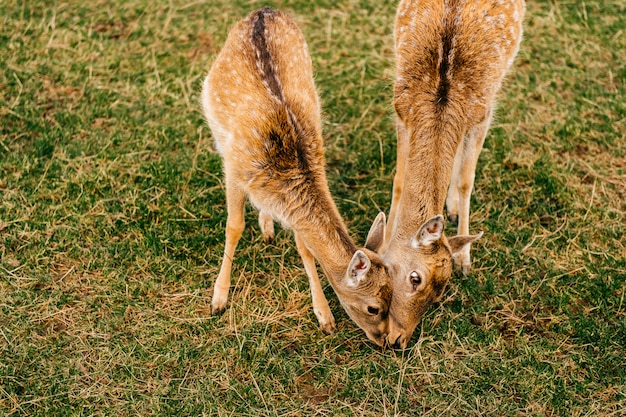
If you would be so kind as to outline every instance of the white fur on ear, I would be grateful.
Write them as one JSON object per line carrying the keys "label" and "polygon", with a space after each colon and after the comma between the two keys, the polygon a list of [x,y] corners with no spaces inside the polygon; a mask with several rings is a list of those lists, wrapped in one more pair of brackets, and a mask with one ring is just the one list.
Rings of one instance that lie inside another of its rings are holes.
{"label": "white fur on ear", "polygon": [[364,247],[374,252],[378,252],[378,251],[383,244],[386,232],[386,218],[384,213],[380,212],[375,219],[371,227],[367,236],[366,241]]}
{"label": "white fur on ear", "polygon": [[370,268],[371,264],[370,260],[364,252],[358,249],[354,254],[348,267],[347,272],[347,282],[348,286],[353,287],[357,287],[365,277]]}
{"label": "white fur on ear", "polygon": [[440,214],[433,217],[424,223],[420,228],[415,237],[412,241],[412,245],[415,249],[421,246],[428,246],[434,242],[439,240],[443,234],[444,226],[444,220],[443,215]]}

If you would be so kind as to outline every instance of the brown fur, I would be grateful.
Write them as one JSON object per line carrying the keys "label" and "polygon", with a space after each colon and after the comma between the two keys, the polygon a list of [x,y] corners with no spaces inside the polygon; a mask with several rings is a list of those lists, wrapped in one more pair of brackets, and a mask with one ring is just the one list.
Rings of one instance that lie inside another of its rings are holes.
{"label": "brown fur", "polygon": [[[394,106],[397,114],[398,156],[386,246],[385,260],[394,265],[392,272],[394,291],[391,310],[389,342],[396,347],[405,347],[421,317],[430,304],[440,297],[452,272],[452,259],[467,273],[470,265],[469,245],[481,235],[468,236],[469,198],[473,185],[475,166],[491,119],[495,98],[503,79],[517,52],[522,32],[521,24],[525,6],[523,0],[422,0],[418,1],[402,0],[398,6],[395,25],[396,77],[394,89]],[[416,230],[443,212],[445,202],[451,218],[459,217],[459,235],[448,240],[443,233],[443,217],[430,224],[435,232],[416,237]],[[414,290],[409,278],[412,271],[419,271],[423,282]]]}
{"label": "brown fur", "polygon": [[[390,278],[386,266],[371,244],[359,250],[352,241],[329,192],[325,173],[319,102],[313,80],[311,62],[305,41],[297,25],[285,14],[265,8],[255,12],[235,25],[205,80],[202,95],[203,107],[217,147],[223,159],[228,209],[225,251],[220,274],[215,285],[212,305],[214,313],[223,311],[227,302],[233,253],[244,227],[243,213],[246,196],[260,212],[259,221],[264,235],[269,241],[273,236],[273,218],[292,229],[310,281],[314,310],[323,330],[328,333],[335,331],[335,323],[317,275],[314,258],[319,261],[343,306],[355,322],[379,345],[384,342],[388,329],[387,315],[391,296]],[[384,215],[379,215],[370,232],[372,241],[383,241],[385,230]]]}

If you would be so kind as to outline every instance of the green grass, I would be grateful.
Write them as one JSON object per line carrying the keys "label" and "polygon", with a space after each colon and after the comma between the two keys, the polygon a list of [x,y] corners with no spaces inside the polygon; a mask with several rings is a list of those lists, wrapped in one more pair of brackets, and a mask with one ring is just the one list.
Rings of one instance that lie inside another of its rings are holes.
{"label": "green grass", "polygon": [[[454,276],[441,302],[430,309],[405,352],[381,351],[347,318],[328,284],[325,289],[340,330],[333,336],[322,335],[312,312],[307,281],[290,232],[280,230],[274,245],[264,245],[252,211],[234,263],[232,296],[224,316],[210,317],[211,288],[220,264],[226,215],[221,165],[198,107],[200,82],[234,22],[265,3],[246,1],[167,1],[49,2],[1,1],[0,7],[0,414],[43,416],[106,415],[282,415],[387,415],[598,416],[623,415],[626,405],[626,143],[626,9],[622,1],[529,2],[522,48],[500,96],[499,109],[480,159],[472,205],[471,230],[486,233],[473,250],[473,271],[469,277]],[[361,242],[378,210],[388,210],[395,157],[395,138],[391,100],[393,73],[392,29],[395,5],[384,2],[293,1],[268,3],[293,13],[308,41],[323,107],[330,187],[354,237]]]}

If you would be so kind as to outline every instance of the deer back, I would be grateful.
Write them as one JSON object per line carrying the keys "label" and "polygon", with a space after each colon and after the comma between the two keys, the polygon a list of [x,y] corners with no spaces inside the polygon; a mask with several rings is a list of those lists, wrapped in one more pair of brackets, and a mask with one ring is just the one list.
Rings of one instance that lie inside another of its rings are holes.
{"label": "deer back", "polygon": [[267,211],[288,225],[293,222],[284,217],[294,208],[286,197],[295,196],[300,200],[302,192],[313,193],[324,192],[325,180],[319,101],[313,81],[311,61],[305,40],[296,24],[284,13],[264,8],[241,21],[231,30],[224,46],[212,66],[203,88],[203,105],[208,122],[214,134],[216,146],[223,158],[225,173],[245,189],[254,205]]}

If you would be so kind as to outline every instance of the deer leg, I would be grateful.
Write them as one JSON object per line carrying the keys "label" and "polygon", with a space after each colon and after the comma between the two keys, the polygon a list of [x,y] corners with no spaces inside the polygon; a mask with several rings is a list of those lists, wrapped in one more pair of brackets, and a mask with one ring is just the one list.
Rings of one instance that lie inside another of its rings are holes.
{"label": "deer leg", "polygon": [[318,276],[314,257],[301,239],[295,232],[294,234],[297,249],[303,261],[304,267],[309,280],[312,298],[313,309],[323,332],[330,335],[336,331],[336,326],[335,321],[326,299]]}
{"label": "deer leg", "polygon": [[228,297],[230,282],[230,277],[234,252],[243,232],[245,224],[244,216],[245,206],[245,192],[234,183],[229,182],[227,177],[226,181],[227,219],[225,234],[225,247],[220,271],[217,279],[214,285],[214,290],[212,300],[212,314],[222,313],[225,309]]}
{"label": "deer leg", "polygon": [[274,224],[273,219],[270,215],[265,212],[261,210],[259,211],[259,215],[258,219],[260,228],[262,232],[264,242],[267,244],[271,244],[273,241],[275,236],[274,229]]}
{"label": "deer leg", "polygon": [[[463,143],[465,148],[462,151],[463,157],[463,161],[460,165],[458,176],[454,181],[457,188],[459,196],[458,227],[458,235],[469,235],[469,219],[471,194],[473,189],[475,177],[475,171],[480,153],[482,149],[486,135],[490,125],[491,117],[491,112],[484,121],[472,127],[469,131]],[[464,275],[469,273],[471,263],[470,256],[470,246],[469,244],[456,254],[454,259],[457,266],[461,268]]]}
{"label": "deer leg", "polygon": [[393,183],[393,187],[392,202],[387,223],[385,242],[380,253],[386,252],[391,238],[394,234],[395,230],[394,229],[397,223],[397,213],[403,189],[406,166],[408,161],[409,145],[409,138],[403,123],[400,121],[396,121],[397,137],[397,147],[396,170]]}
{"label": "deer leg", "polygon": [[446,202],[446,211],[448,219],[455,225],[458,225],[459,207],[459,188],[458,186],[462,164],[464,163],[464,156],[467,138],[467,136],[465,136],[459,145],[455,156],[450,184],[449,184]]}

